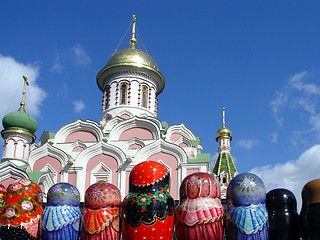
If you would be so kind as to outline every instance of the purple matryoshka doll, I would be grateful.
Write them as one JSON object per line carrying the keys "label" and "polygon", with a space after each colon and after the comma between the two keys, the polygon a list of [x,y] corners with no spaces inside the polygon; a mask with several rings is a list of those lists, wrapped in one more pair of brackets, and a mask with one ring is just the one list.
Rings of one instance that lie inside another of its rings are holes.
{"label": "purple matryoshka doll", "polygon": [[193,239],[214,240],[222,240],[223,236],[223,220],[224,210],[220,198],[221,196],[220,191],[220,185],[215,176],[207,173],[193,173],[185,178],[182,183],[180,189],[180,204],[176,211],[176,234],[178,240],[188,239],[193,240]]}
{"label": "purple matryoshka doll", "polygon": [[124,198],[121,215],[122,217],[122,236],[124,240],[132,239],[133,240],[147,239],[154,240],[159,239],[168,240],[172,239],[174,224],[174,201],[170,194],[170,175],[168,169],[160,163],[153,161],[145,161],[135,166],[130,173],[129,182],[129,194]]}
{"label": "purple matryoshka doll", "polygon": [[83,214],[82,223],[83,226],[81,235],[81,239],[90,240],[118,240],[119,238],[120,213],[119,213],[121,202],[121,197],[119,189],[115,186],[104,181],[100,181],[90,186],[86,191],[85,196],[85,210]]}
{"label": "purple matryoshka doll", "polygon": [[74,240],[78,239],[81,214],[79,206],[80,202],[80,193],[76,187],[68,183],[57,183],[50,188],[48,192],[47,199],[47,205],[42,214],[41,224],[42,232],[42,239],[47,240],[56,240],[63,239]]}
{"label": "purple matryoshka doll", "polygon": [[269,226],[269,239],[276,240],[300,240],[299,233],[299,218],[297,212],[297,204],[296,199],[293,193],[286,189],[273,189],[267,193],[266,198],[266,207],[268,212]]}
{"label": "purple matryoshka doll", "polygon": [[320,239],[320,179],[314,179],[306,184],[303,188],[302,193],[302,208],[300,214],[300,227],[301,225],[303,239],[317,240]]}
{"label": "purple matryoshka doll", "polygon": [[28,179],[19,179],[14,182],[8,186],[7,191],[7,195],[5,204],[2,209],[0,217],[0,235],[2,240],[13,239],[19,239],[24,240],[35,239],[39,238],[38,233],[39,222],[41,217],[42,211],[42,201],[43,195],[40,188],[38,184]]}
{"label": "purple matryoshka doll", "polygon": [[227,189],[227,201],[226,224],[226,230],[227,240],[268,240],[268,215],[265,204],[266,198],[266,190],[263,182],[257,175],[250,173],[241,173],[231,180]]}

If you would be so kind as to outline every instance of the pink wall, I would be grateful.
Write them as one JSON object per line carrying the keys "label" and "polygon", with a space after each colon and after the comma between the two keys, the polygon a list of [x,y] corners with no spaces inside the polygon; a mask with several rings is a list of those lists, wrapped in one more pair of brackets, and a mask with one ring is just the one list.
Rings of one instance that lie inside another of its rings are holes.
{"label": "pink wall", "polygon": [[16,179],[11,177],[9,178],[8,178],[0,182],[0,183],[6,187],[7,189],[8,185],[9,185],[15,181],[16,180],[18,179]]}
{"label": "pink wall", "polygon": [[173,155],[161,152],[160,152],[149,157],[147,160],[157,161],[158,162],[160,160],[164,163],[171,169],[170,173],[171,179],[171,185],[170,183],[171,189],[171,196],[175,199],[177,199],[178,195],[178,172],[177,170],[178,164],[177,160]]}
{"label": "pink wall", "polygon": [[187,147],[189,146],[185,143],[182,143],[178,145],[183,148],[185,147]]}
{"label": "pink wall", "polygon": [[73,147],[72,152],[80,152],[84,150],[84,147],[78,146],[74,148]]}
{"label": "pink wall", "polygon": [[187,176],[191,174],[199,172],[199,168],[195,168],[191,169],[187,169],[186,172],[186,176]]}
{"label": "pink wall", "polygon": [[68,183],[73,184],[71,185],[77,186],[77,173],[73,172],[69,172],[71,173],[68,173]]}
{"label": "pink wall", "polygon": [[35,163],[33,167],[33,171],[40,171],[44,166],[48,164],[49,165],[56,171],[57,175],[57,183],[59,183],[61,178],[61,164],[59,160],[53,157],[49,156],[45,156],[45,157],[38,159]]}
{"label": "pink wall", "polygon": [[151,131],[145,128],[140,127],[136,127],[127,130],[121,133],[119,140],[129,140],[135,137],[136,138],[145,140],[149,140],[153,139],[153,136]]}
{"label": "pink wall", "polygon": [[122,117],[120,118],[126,119],[130,119],[130,115],[126,114],[124,114],[120,116]]}
{"label": "pink wall", "polygon": [[[116,160],[112,156],[105,154],[101,154],[92,158],[88,161],[86,171],[87,171],[86,175],[85,188],[86,190],[90,185],[90,174],[93,169],[100,163],[102,163],[108,167],[111,170],[112,174],[112,179],[111,183],[115,185],[116,186],[118,186],[117,182],[118,176],[117,169],[118,171],[118,164]],[[102,171],[97,171],[100,172]]]}
{"label": "pink wall", "polygon": [[171,142],[172,141],[175,141],[179,139],[182,135],[177,133],[173,133],[170,137]]}
{"label": "pink wall", "polygon": [[133,149],[138,149],[142,148],[142,146],[138,144],[133,144],[131,145],[130,145],[128,149],[130,150]]}
{"label": "pink wall", "polygon": [[92,133],[87,131],[75,131],[67,136],[65,142],[76,142],[74,141],[79,140],[83,142],[93,142],[97,141],[97,137]]}

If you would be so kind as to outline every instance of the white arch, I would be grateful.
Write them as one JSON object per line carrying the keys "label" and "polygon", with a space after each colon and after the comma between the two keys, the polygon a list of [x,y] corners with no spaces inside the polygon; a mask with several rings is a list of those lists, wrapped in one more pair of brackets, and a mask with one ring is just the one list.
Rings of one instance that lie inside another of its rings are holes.
{"label": "white arch", "polygon": [[192,140],[196,140],[196,136],[194,135],[192,131],[183,124],[179,124],[181,125],[173,125],[168,128],[166,135],[166,141],[168,141],[173,142],[170,139],[171,135],[176,133],[181,135],[187,139]]}
{"label": "white arch", "polygon": [[86,131],[90,132],[96,136],[97,140],[97,141],[101,141],[103,138],[103,134],[98,123],[95,122],[90,120],[83,120],[79,119],[76,121],[68,124],[62,127],[56,134],[53,140],[54,145],[55,144],[60,143],[65,143],[65,141],[68,135],[74,132],[79,131]]}

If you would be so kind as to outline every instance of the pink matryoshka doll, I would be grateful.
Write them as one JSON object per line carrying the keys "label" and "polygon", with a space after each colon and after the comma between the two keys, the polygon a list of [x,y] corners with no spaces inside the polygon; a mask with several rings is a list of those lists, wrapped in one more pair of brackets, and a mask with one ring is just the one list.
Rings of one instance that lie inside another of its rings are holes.
{"label": "pink matryoshka doll", "polygon": [[90,186],[86,191],[85,196],[85,209],[83,214],[82,223],[83,227],[82,228],[81,239],[90,240],[119,240],[119,232],[120,218],[119,213],[121,202],[121,197],[119,189],[115,186],[104,181],[100,181]]}
{"label": "pink matryoshka doll", "polygon": [[156,239],[171,240],[172,238],[174,225],[174,200],[170,195],[170,175],[168,169],[160,163],[153,161],[145,161],[135,166],[130,173],[129,182],[129,193],[124,200],[121,214],[122,218],[122,236],[124,240],[132,239],[133,240],[147,239],[151,240]]}
{"label": "pink matryoshka doll", "polygon": [[43,195],[40,188],[38,184],[28,179],[19,179],[14,182],[8,186],[7,191],[7,196],[5,204],[2,209],[0,217],[0,235],[2,240],[13,239],[19,239],[23,240],[36,239],[38,238],[38,228],[40,219],[42,212],[42,201]]}
{"label": "pink matryoshka doll", "polygon": [[223,220],[224,210],[220,198],[221,197],[220,190],[220,185],[215,176],[208,173],[194,173],[187,176],[183,181],[180,188],[180,204],[176,211],[176,234],[178,240],[189,239],[218,240],[222,240],[223,236]]}
{"label": "pink matryoshka doll", "polygon": [[7,190],[4,185],[0,184],[0,213],[1,215],[1,210],[5,203],[6,196],[7,194]]}

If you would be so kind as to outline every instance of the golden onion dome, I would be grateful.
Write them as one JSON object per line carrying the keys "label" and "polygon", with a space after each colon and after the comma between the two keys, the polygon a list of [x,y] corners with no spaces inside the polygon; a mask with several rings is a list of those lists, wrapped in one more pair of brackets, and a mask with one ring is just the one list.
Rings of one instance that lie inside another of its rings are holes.
{"label": "golden onion dome", "polygon": [[218,130],[217,133],[217,138],[222,137],[228,137],[232,138],[231,135],[231,131],[227,128],[224,126]]}
{"label": "golden onion dome", "polygon": [[128,49],[121,50],[119,51],[114,53],[109,59],[105,67],[109,68],[121,65],[129,65],[139,67],[151,68],[153,70],[159,71],[157,66],[156,63],[151,56],[144,52],[135,48],[130,48]]}
{"label": "golden onion dome", "polygon": [[159,93],[163,90],[165,83],[165,79],[159,70],[154,59],[150,55],[143,51],[136,49],[135,44],[136,46],[135,31],[135,16],[133,16],[133,25],[132,36],[130,40],[130,48],[118,51],[113,54],[109,59],[103,69],[101,69],[97,75],[97,83],[102,92],[104,91],[105,85],[105,79],[109,76],[113,74],[119,69],[126,67],[129,69],[137,69],[137,67],[139,71],[144,71],[150,73],[154,77],[154,81],[157,87],[157,93]]}

